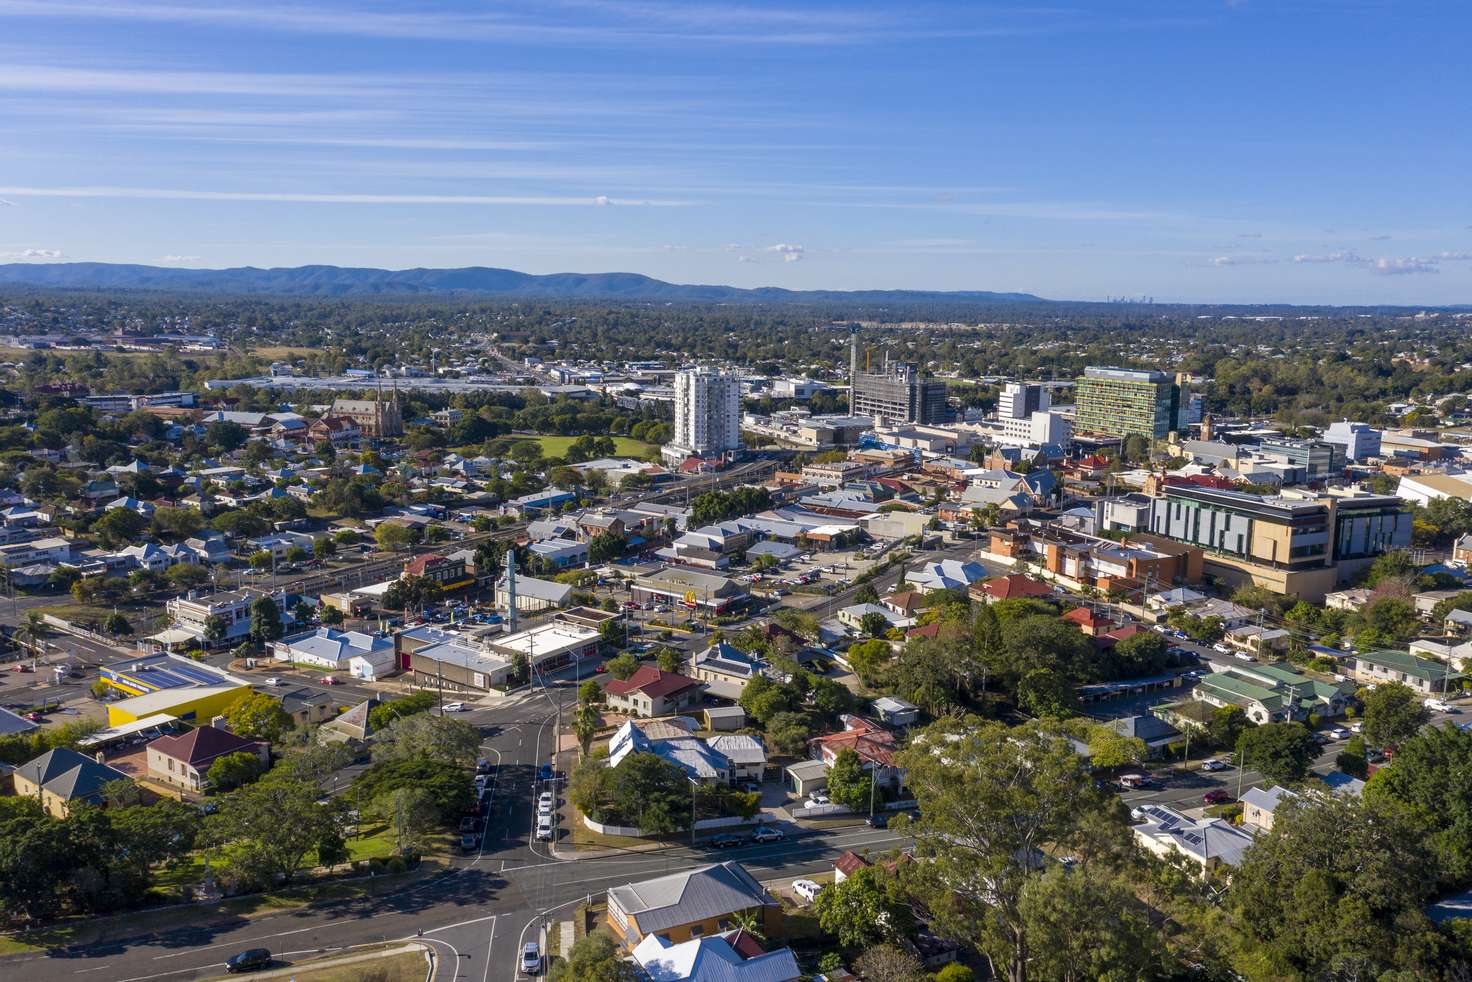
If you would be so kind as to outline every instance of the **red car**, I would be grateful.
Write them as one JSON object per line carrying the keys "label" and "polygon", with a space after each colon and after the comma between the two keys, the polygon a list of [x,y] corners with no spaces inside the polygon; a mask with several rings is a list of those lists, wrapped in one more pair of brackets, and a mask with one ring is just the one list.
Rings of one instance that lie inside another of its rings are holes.
{"label": "red car", "polygon": [[1232,796],[1225,790],[1221,789],[1214,789],[1205,793],[1202,800],[1205,804],[1210,805],[1224,804],[1232,800]]}

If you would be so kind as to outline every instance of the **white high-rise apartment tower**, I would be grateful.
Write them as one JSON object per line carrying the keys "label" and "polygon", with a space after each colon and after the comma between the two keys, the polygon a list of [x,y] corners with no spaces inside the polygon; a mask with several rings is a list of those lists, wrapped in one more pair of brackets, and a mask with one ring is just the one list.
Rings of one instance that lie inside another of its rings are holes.
{"label": "white high-rise apartment tower", "polygon": [[675,467],[691,456],[706,459],[717,458],[740,449],[741,382],[738,376],[702,366],[694,369],[681,371],[676,374],[674,383],[675,405],[673,439],[662,450],[664,458]]}

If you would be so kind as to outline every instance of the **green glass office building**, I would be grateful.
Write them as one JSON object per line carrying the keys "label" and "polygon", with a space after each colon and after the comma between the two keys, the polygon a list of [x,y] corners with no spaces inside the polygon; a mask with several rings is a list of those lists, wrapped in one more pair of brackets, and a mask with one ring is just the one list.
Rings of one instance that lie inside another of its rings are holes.
{"label": "green glass office building", "polygon": [[1136,434],[1152,439],[1164,439],[1171,432],[1183,429],[1184,401],[1181,389],[1168,374],[1154,370],[1134,370],[1090,366],[1076,383],[1074,432],[1105,434],[1121,437]]}

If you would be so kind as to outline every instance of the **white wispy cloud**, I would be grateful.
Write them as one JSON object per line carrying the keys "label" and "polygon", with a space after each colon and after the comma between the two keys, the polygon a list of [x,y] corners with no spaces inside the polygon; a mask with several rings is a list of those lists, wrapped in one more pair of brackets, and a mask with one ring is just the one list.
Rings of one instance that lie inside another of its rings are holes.
{"label": "white wispy cloud", "polygon": [[1262,256],[1222,255],[1210,259],[1207,264],[1216,267],[1227,267],[1275,264],[1279,261],[1275,258]]}
{"label": "white wispy cloud", "polygon": [[1352,251],[1337,251],[1325,254],[1302,254],[1294,256],[1294,262],[1302,264],[1325,264],[1338,263],[1365,268],[1378,275],[1393,276],[1398,275],[1435,274],[1440,272],[1439,265],[1444,262],[1472,261],[1472,253],[1456,251],[1443,251],[1425,256],[1386,257],[1366,258]]}
{"label": "white wispy cloud", "polygon": [[783,243],[777,243],[766,247],[765,251],[772,253],[791,255],[800,255],[806,251],[801,244]]}
{"label": "white wispy cloud", "polygon": [[168,265],[182,264],[201,261],[202,257],[195,255],[185,255],[169,254],[161,257],[159,262]]}
{"label": "white wispy cloud", "polygon": [[1319,264],[1342,263],[1356,265],[1368,263],[1368,260],[1350,251],[1336,251],[1325,254],[1298,254],[1293,257],[1293,261],[1298,264]]}
{"label": "white wispy cloud", "polygon": [[339,193],[236,191],[100,186],[79,186],[75,187],[0,187],[0,193],[21,197],[89,199],[94,198],[222,201],[286,202],[291,203],[525,206],[568,207],[613,205],[651,207],[687,207],[695,202],[663,199],[631,199],[594,196]]}
{"label": "white wispy cloud", "polygon": [[508,41],[581,44],[619,42],[653,43],[698,42],[762,45],[847,45],[894,40],[948,37],[1006,37],[1077,26],[1076,20],[1047,7],[988,10],[966,19],[852,4],[834,6],[621,2],[605,0],[557,0],[498,4],[494,10],[457,11],[431,8],[400,11],[331,5],[253,3],[235,5],[137,0],[0,0],[0,13],[16,16],[187,24],[208,27],[288,33],[465,42]]}
{"label": "white wispy cloud", "polygon": [[1374,272],[1381,275],[1431,274],[1440,273],[1435,260],[1417,257],[1402,257],[1394,258],[1380,257],[1373,261],[1371,267]]}
{"label": "white wispy cloud", "polygon": [[737,257],[737,263],[748,264],[755,264],[759,262],[757,258],[747,255],[741,255]]}
{"label": "white wispy cloud", "polygon": [[40,248],[26,248],[12,251],[0,252],[0,259],[9,260],[55,260],[64,258],[64,253],[60,250]]}
{"label": "white wispy cloud", "polygon": [[789,252],[782,255],[782,258],[785,263],[793,263],[801,261],[805,256],[801,253],[793,253]]}

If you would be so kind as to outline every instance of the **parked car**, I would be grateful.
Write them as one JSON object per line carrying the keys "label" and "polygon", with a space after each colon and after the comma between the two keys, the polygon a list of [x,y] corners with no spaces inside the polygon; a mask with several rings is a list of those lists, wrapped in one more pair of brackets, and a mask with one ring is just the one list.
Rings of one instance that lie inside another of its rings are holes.
{"label": "parked car", "polygon": [[1429,698],[1423,701],[1424,707],[1429,711],[1436,713],[1447,713],[1452,711],[1451,706],[1443,701],[1433,698]]}
{"label": "parked car", "polygon": [[556,776],[554,768],[549,764],[541,764],[538,768],[537,780],[547,781],[554,780]]}
{"label": "parked car", "polygon": [[463,834],[475,831],[476,823],[474,817],[467,816],[462,819],[459,826],[459,832]]}
{"label": "parked car", "polygon": [[1349,728],[1352,733],[1358,734],[1362,732],[1363,728],[1363,721],[1355,721],[1350,724]]}
{"label": "parked car", "polygon": [[235,973],[258,970],[268,967],[272,962],[272,956],[270,950],[263,948],[254,948],[242,951],[227,959],[225,965],[228,973]]}
{"label": "parked car", "polygon": [[794,894],[809,903],[813,902],[818,894],[822,890],[822,886],[815,881],[804,879],[793,881],[792,888]]}
{"label": "parked car", "polygon": [[334,675],[327,675],[323,677],[322,682],[327,685],[334,685],[339,684],[339,680]]}
{"label": "parked car", "polygon": [[444,712],[458,713],[465,711],[465,707],[464,703],[458,701],[445,704],[443,707]]}
{"label": "parked car", "polygon": [[525,974],[534,975],[541,973],[542,958],[538,942],[527,942],[521,951],[520,964],[520,971]]}
{"label": "parked car", "polygon": [[1346,740],[1350,735],[1350,731],[1343,727],[1333,727],[1328,732],[1330,736],[1335,740]]}
{"label": "parked car", "polygon": [[492,769],[491,762],[486,758],[479,758],[476,763],[476,773],[479,775],[487,775],[491,773]]}
{"label": "parked car", "polygon": [[761,785],[757,782],[751,781],[741,782],[740,789],[741,791],[751,793],[760,793],[761,789]]}
{"label": "parked car", "polygon": [[463,852],[468,853],[475,852],[479,844],[479,836],[473,832],[466,832],[461,834],[460,841],[460,847]]}
{"label": "parked car", "polygon": [[825,806],[831,803],[829,796],[822,792],[814,792],[805,801],[805,807],[810,808]]}
{"label": "parked car", "polygon": [[285,684],[284,680],[279,677],[271,676],[273,677],[268,677],[264,680],[264,684],[268,686],[281,686]]}
{"label": "parked car", "polygon": [[544,810],[549,814],[555,805],[555,795],[551,792],[542,792],[539,796],[538,802],[539,806],[539,810]]}
{"label": "parked car", "polygon": [[541,841],[552,841],[554,837],[553,817],[549,814],[539,816],[536,828],[536,838]]}
{"label": "parked car", "polygon": [[710,847],[718,849],[731,848],[742,845],[743,841],[741,837],[733,833],[720,833],[710,838],[707,843]]}
{"label": "parked car", "polygon": [[870,827],[878,829],[883,829],[887,828],[888,822],[888,817],[882,813],[876,813],[868,817],[867,823]]}
{"label": "parked car", "polygon": [[1210,805],[1224,804],[1232,800],[1230,793],[1223,789],[1212,789],[1204,794],[1202,799],[1205,804]]}
{"label": "parked car", "polygon": [[752,842],[762,843],[779,841],[785,838],[785,832],[781,829],[774,826],[762,824],[764,825],[758,825],[752,834]]}
{"label": "parked car", "polygon": [[1213,758],[1204,761],[1201,765],[1202,770],[1208,772],[1216,772],[1228,769],[1228,764],[1219,759]]}

